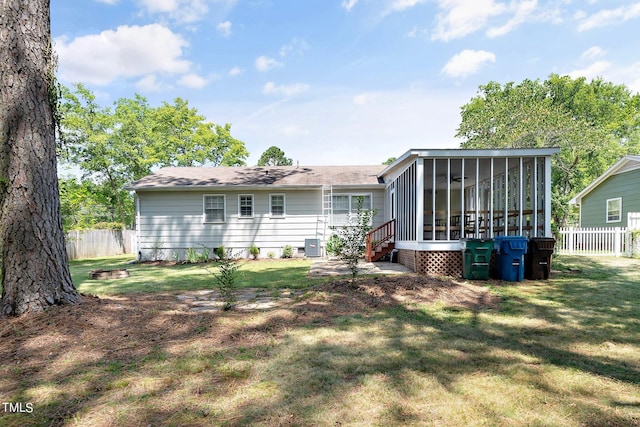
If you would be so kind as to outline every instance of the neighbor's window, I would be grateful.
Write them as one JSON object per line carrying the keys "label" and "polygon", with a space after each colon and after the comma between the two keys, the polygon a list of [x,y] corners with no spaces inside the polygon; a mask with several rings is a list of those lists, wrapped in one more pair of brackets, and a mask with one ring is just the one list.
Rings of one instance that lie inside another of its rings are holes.
{"label": "neighbor's window", "polygon": [[621,222],[622,212],[622,198],[614,198],[606,200],[607,218],[606,223]]}
{"label": "neighbor's window", "polygon": [[270,216],[275,217],[281,217],[285,216],[285,194],[270,194]]}
{"label": "neighbor's window", "polygon": [[239,195],[239,206],[238,210],[239,214],[239,217],[244,218],[253,218],[253,195]]}
{"label": "neighbor's window", "polygon": [[204,222],[225,222],[225,195],[205,195],[203,200],[204,208]]}

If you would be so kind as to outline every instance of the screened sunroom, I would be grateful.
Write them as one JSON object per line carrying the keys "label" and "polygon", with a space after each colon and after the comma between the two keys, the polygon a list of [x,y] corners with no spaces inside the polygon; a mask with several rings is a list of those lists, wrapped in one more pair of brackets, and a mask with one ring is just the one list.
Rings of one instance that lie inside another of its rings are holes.
{"label": "screened sunroom", "polygon": [[492,238],[497,236],[551,237],[551,157],[559,149],[547,148],[540,149],[469,150],[457,149],[410,150],[382,172],[386,186],[389,219],[395,223],[395,248],[400,250],[423,251],[460,251],[463,238]]}

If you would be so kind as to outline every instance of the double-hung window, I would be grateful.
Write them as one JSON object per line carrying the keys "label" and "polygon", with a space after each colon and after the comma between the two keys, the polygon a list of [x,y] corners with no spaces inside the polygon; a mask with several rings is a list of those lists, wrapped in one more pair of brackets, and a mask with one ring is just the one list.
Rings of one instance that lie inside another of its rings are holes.
{"label": "double-hung window", "polygon": [[238,200],[239,205],[238,208],[238,216],[241,218],[252,218],[254,213],[253,195],[241,194]]}
{"label": "double-hung window", "polygon": [[285,209],[285,194],[270,194],[270,217],[284,217],[286,212]]}
{"label": "double-hung window", "polygon": [[618,197],[618,198],[607,199],[606,204],[606,222],[609,223],[617,222],[621,222],[622,214],[622,198]]}
{"label": "double-hung window", "polygon": [[372,201],[371,194],[334,194],[332,199],[333,221],[334,225],[345,225],[349,223],[350,219],[355,219],[357,214],[360,200],[362,200],[361,208],[366,211],[372,209]]}
{"label": "double-hung window", "polygon": [[225,222],[226,211],[225,206],[225,195],[205,195],[203,198],[203,221],[206,223],[218,223]]}

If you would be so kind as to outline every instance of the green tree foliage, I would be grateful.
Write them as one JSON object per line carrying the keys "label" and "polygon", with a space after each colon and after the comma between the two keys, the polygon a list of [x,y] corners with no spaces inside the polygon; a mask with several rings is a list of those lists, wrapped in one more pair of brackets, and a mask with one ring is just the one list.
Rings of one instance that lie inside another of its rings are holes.
{"label": "green tree foliage", "polygon": [[381,164],[385,165],[389,165],[393,163],[398,158],[394,157],[389,157],[389,158]]}
{"label": "green tree foliage", "polygon": [[291,166],[293,162],[291,158],[287,158],[284,152],[279,148],[275,146],[271,146],[262,154],[258,162],[257,166]]}
{"label": "green tree foliage", "polygon": [[61,205],[61,210],[64,230],[75,230],[95,228],[98,224],[114,223],[114,211],[103,197],[101,187],[89,180],[81,181],[74,177],[66,177],[59,179],[59,186]]}
{"label": "green tree foliage", "polygon": [[552,189],[553,221],[558,226],[564,226],[571,217],[567,202],[620,157],[629,153],[638,153],[640,132],[640,95],[634,95],[623,85],[615,85],[598,79],[588,82],[583,78],[574,79],[553,74],[544,82],[537,80],[525,80],[519,84],[511,82],[504,85],[494,82],[481,86],[476,97],[462,107],[461,122],[456,136],[464,138],[462,148],[513,148],[560,147],[560,152],[553,158]]}
{"label": "green tree foliage", "polygon": [[[62,86],[59,109],[61,117],[59,133],[61,161],[79,168],[83,174],[83,181],[89,181],[98,202],[112,209],[115,220],[125,225],[132,224],[134,208],[131,195],[123,189],[126,184],[150,173],[153,168],[168,166],[196,166],[200,165],[225,166],[244,165],[248,154],[244,143],[232,137],[229,124],[221,126],[208,122],[181,98],[175,99],[173,104],[165,103],[156,108],[151,107],[143,96],[137,95],[132,99],[122,98],[116,101],[112,108],[98,106],[94,94],[82,85],[76,85],[72,91]],[[75,187],[68,186],[71,192]]]}

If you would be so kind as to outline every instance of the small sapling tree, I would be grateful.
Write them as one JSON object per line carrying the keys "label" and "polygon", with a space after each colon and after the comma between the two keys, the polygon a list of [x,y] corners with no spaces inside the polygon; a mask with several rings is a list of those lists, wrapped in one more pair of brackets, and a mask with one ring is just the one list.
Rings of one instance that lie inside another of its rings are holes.
{"label": "small sapling tree", "polygon": [[236,297],[235,293],[238,277],[238,271],[240,267],[238,260],[230,251],[226,251],[220,259],[219,259],[217,272],[209,270],[213,275],[215,279],[215,284],[224,303],[223,310],[227,311],[232,309],[236,302]]}
{"label": "small sapling tree", "polygon": [[376,210],[364,209],[364,197],[358,197],[357,208],[357,212],[355,217],[350,217],[346,225],[339,227],[331,227],[336,233],[340,243],[333,248],[339,258],[345,262],[351,271],[352,277],[352,282],[356,280],[359,270],[358,264],[360,259],[364,254],[366,250],[366,235],[371,229],[372,218],[376,214]]}

